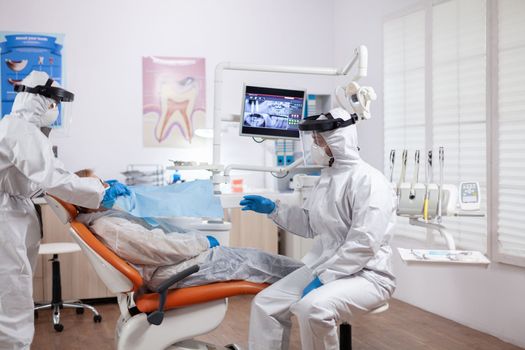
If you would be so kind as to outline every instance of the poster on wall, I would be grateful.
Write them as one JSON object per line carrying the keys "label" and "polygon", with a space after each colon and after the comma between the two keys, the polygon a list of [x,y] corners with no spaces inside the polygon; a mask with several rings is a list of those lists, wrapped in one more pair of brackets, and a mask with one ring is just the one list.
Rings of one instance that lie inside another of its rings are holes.
{"label": "poster on wall", "polygon": [[[0,32],[0,74],[1,80],[0,84],[1,100],[0,119],[5,115],[10,113],[16,94],[14,90],[14,85],[21,82],[31,71],[36,70],[45,72],[54,80],[61,84],[63,80],[62,54],[64,34],[56,34],[22,33],[14,32]],[[64,119],[62,115],[61,105],[59,107],[59,116],[53,127],[62,127]]]}
{"label": "poster on wall", "polygon": [[205,127],[206,114],[205,95],[205,58],[179,58],[150,56],[143,58],[143,141],[145,147],[174,147],[187,148],[205,145],[205,140],[195,135],[195,130]]}

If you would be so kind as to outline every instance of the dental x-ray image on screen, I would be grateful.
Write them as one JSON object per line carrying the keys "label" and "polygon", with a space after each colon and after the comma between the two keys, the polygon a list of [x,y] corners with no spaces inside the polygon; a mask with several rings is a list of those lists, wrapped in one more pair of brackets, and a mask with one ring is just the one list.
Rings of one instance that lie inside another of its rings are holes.
{"label": "dental x-ray image on screen", "polygon": [[245,86],[244,91],[244,96],[240,134],[247,136],[269,138],[299,139],[298,123],[303,119],[304,112],[306,91],[302,90],[292,90],[271,88],[250,86]]}

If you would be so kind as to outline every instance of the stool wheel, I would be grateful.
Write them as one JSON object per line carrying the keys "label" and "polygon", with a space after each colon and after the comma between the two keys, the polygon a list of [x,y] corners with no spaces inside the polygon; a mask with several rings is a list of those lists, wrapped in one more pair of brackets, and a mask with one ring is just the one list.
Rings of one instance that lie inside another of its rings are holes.
{"label": "stool wheel", "polygon": [[54,327],[55,331],[60,332],[62,332],[64,328],[65,327],[61,324],[55,324]]}
{"label": "stool wheel", "polygon": [[103,320],[102,319],[101,315],[95,315],[93,318],[93,319],[95,323],[99,323]]}
{"label": "stool wheel", "polygon": [[76,314],[81,315],[79,314],[84,314],[84,308],[76,308],[75,311],[76,309]]}

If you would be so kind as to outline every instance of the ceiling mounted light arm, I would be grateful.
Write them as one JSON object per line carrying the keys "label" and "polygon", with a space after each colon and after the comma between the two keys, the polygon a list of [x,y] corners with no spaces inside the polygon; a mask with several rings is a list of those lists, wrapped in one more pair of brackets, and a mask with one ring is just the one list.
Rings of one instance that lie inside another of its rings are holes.
{"label": "ceiling mounted light arm", "polygon": [[228,70],[275,73],[302,74],[307,75],[341,76],[348,75],[351,70],[357,62],[358,64],[358,70],[356,76],[352,79],[357,80],[367,75],[368,59],[368,54],[366,46],[362,45],[355,49],[352,58],[349,63],[342,68],[318,67],[305,67],[274,65],[268,65],[248,64],[229,62],[222,62],[218,64],[215,69],[214,92],[213,136],[213,164],[220,164],[221,126],[220,126],[222,114],[222,99],[223,71]]}

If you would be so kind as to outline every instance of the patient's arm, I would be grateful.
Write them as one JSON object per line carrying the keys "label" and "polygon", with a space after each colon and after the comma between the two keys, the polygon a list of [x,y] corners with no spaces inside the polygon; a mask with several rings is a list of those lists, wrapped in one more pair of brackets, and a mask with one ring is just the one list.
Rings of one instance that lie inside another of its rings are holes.
{"label": "patient's arm", "polygon": [[189,258],[195,257],[209,248],[208,240],[203,236],[193,234],[165,233],[159,229],[150,230],[138,224],[132,222],[123,218],[113,217],[103,217],[96,220],[91,227],[96,234],[103,239],[104,243],[118,255],[125,260],[133,264],[162,266],[166,265],[177,264]]}

